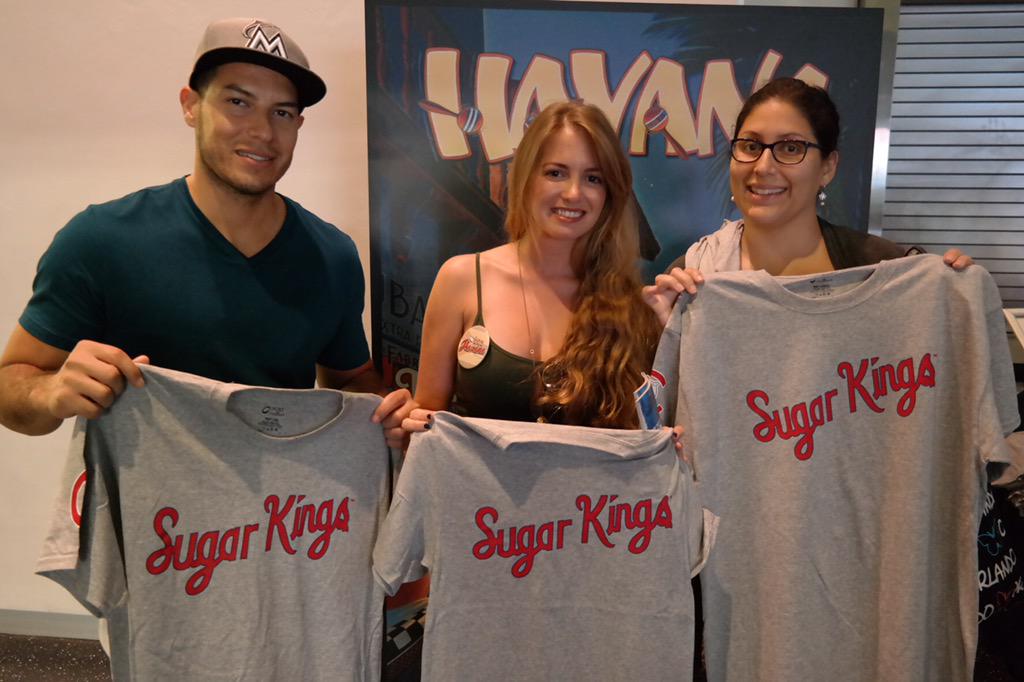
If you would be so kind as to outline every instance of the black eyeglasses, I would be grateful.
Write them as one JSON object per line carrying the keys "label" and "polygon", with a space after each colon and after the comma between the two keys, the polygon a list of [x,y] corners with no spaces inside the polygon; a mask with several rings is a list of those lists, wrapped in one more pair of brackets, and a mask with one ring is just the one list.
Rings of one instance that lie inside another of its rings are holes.
{"label": "black eyeglasses", "polygon": [[778,163],[787,165],[798,164],[804,160],[809,148],[816,148],[820,150],[821,146],[815,143],[801,140],[780,140],[770,144],[765,143],[755,140],[743,138],[736,138],[731,143],[731,157],[740,163],[753,163],[760,159],[765,149],[769,149],[773,157]]}

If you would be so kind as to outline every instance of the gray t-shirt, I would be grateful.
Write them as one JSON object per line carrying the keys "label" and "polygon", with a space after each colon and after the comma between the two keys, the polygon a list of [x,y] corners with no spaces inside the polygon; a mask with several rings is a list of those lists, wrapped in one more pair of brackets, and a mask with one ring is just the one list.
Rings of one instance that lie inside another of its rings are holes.
{"label": "gray t-shirt", "polygon": [[667,384],[663,408],[685,427],[684,448],[693,459],[703,503],[722,519],[716,549],[702,575],[707,663],[709,680],[969,680],[972,676],[978,619],[977,530],[983,504],[987,464],[997,469],[1012,457],[1003,440],[1018,422],[1013,378],[998,291],[989,274],[978,265],[956,273],[937,256],[923,255],[810,277],[772,278],[763,271],[711,275],[694,299],[682,296],[659,346],[655,375]]}
{"label": "gray t-shirt", "polygon": [[379,680],[383,593],[371,574],[371,551],[387,508],[389,456],[380,426],[369,421],[380,398],[325,390],[266,389],[224,384],[165,369],[144,366],[145,387],[127,389],[110,410],[96,421],[78,421],[50,531],[36,570],[66,587],[91,613],[110,619],[112,672],[117,680]]}
{"label": "gray t-shirt", "polygon": [[423,678],[427,680],[689,680],[692,672],[694,612],[690,581],[713,542],[715,519],[704,520],[689,468],[679,461],[667,431],[630,431],[465,418],[438,412],[431,431],[413,438],[386,523],[374,552],[374,571],[389,592],[430,570],[431,592],[425,636]]}

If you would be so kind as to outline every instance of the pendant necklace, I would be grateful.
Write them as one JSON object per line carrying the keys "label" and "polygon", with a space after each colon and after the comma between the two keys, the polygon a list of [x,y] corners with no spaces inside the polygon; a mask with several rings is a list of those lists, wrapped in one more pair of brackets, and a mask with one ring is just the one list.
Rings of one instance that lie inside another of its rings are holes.
{"label": "pendant necklace", "polygon": [[528,338],[529,355],[532,362],[536,364],[534,340],[530,323],[528,312],[523,275],[521,254],[519,248],[519,244],[517,244],[516,249],[518,268],[519,280],[524,312],[524,316]]}

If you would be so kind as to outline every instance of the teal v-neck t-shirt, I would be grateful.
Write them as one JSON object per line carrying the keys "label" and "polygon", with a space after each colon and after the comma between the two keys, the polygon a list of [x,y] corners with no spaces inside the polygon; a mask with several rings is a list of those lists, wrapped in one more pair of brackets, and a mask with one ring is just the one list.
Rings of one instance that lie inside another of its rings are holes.
{"label": "teal v-neck t-shirt", "polygon": [[264,249],[250,258],[243,255],[215,229],[192,201],[184,177],[165,185],[144,189],[114,201],[87,207],[59,231],[39,262],[31,298],[19,322],[32,336],[69,352],[79,340],[88,339],[116,346],[132,356],[147,354],[153,364],[218,380],[252,385],[300,388],[314,385],[316,364],[343,371],[363,364],[370,358],[362,323],[364,280],[360,261],[352,238],[285,197],[287,212],[282,229]]}

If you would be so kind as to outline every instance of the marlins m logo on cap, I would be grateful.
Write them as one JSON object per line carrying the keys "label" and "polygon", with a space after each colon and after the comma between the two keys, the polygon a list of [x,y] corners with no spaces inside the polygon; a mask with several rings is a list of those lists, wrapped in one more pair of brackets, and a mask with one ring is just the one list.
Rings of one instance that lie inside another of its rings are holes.
{"label": "marlins m logo on cap", "polygon": [[243,35],[248,39],[247,48],[258,50],[287,59],[288,57],[280,30],[273,26],[266,27],[273,33],[273,38],[268,38],[267,33],[264,29],[264,25],[258,21],[254,21],[243,30]]}
{"label": "marlins m logo on cap", "polygon": [[189,86],[195,90],[200,83],[200,77],[223,64],[231,62],[247,62],[277,71],[291,80],[296,87],[299,104],[304,107],[314,104],[324,97],[327,90],[323,80],[312,71],[302,50],[283,30],[266,20],[250,17],[217,20],[208,26],[198,47],[192,72],[189,79]]}

